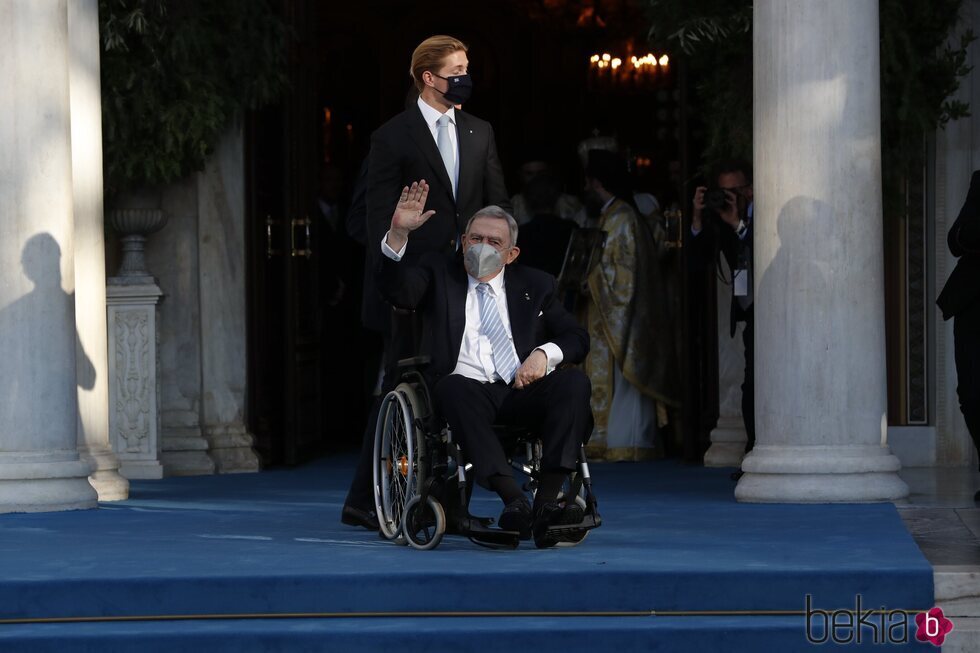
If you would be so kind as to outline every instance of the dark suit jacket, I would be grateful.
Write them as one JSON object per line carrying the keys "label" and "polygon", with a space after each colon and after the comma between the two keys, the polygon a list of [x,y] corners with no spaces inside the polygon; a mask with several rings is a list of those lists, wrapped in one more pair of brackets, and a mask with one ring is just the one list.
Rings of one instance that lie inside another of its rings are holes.
{"label": "dark suit jacket", "polygon": [[[717,255],[719,251],[724,255],[732,274],[738,269],[740,259],[752,260],[752,244],[754,221],[750,223],[745,238],[740,239],[729,226],[706,210],[702,224],[702,230],[690,239],[690,264],[700,270],[718,269]],[[752,311],[752,304],[745,310],[736,299],[732,279],[728,278],[732,294],[730,312],[730,335],[735,336],[737,322],[748,320]]]}
{"label": "dark suit jacket", "polygon": [[[425,373],[431,383],[452,372],[456,366],[465,327],[465,307],[468,278],[460,258],[431,253],[423,256],[416,265],[406,261],[396,262],[380,254],[377,283],[385,297],[394,305],[402,308],[419,310],[424,318],[420,353],[432,359]],[[505,289],[512,334],[519,359],[523,362],[536,347],[548,342],[554,342],[563,352],[563,362],[573,364],[583,361],[589,349],[589,334],[562,305],[558,297],[556,279],[549,274],[515,263],[505,267]]]}
{"label": "dark suit jacket", "polygon": [[950,250],[959,260],[937,300],[946,321],[980,301],[980,170],[973,172],[971,184],[966,201],[948,234],[947,242]]}
{"label": "dark suit jacket", "polygon": [[[381,239],[389,227],[393,210],[403,187],[424,178],[430,186],[426,209],[436,212],[421,228],[412,233],[405,256],[411,263],[427,252],[454,253],[458,234],[462,233],[468,220],[477,210],[493,203],[509,211],[511,206],[496,148],[493,130],[490,124],[460,110],[455,111],[459,157],[458,200],[453,197],[452,186],[435,142],[417,105],[413,105],[384,124],[372,136],[367,175],[366,196],[368,253],[379,258]],[[379,297],[372,278],[368,278],[371,288],[365,287],[363,315],[367,326],[380,330],[377,320],[387,321],[389,313],[385,305],[378,305]]]}

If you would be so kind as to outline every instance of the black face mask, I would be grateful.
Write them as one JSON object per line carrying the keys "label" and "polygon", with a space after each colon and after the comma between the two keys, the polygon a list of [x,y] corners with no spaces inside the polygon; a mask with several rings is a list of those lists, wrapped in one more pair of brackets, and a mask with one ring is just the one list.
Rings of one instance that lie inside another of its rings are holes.
{"label": "black face mask", "polygon": [[445,99],[455,105],[465,103],[470,98],[473,84],[469,74],[464,74],[445,77],[438,75],[434,75],[449,82],[447,91],[443,92]]}

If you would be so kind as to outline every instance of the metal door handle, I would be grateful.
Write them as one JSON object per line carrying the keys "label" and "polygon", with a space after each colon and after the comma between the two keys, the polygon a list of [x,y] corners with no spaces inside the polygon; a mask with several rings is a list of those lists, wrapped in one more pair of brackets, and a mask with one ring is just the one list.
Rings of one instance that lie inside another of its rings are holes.
{"label": "metal door handle", "polygon": [[[313,253],[311,247],[310,228],[311,220],[307,217],[297,219],[295,218],[291,220],[291,257],[297,257],[301,256],[309,259]],[[296,243],[296,227],[303,227],[305,235],[305,248],[298,249]]]}
{"label": "metal door handle", "polygon": [[266,255],[269,260],[274,256],[282,255],[280,250],[273,247],[273,227],[279,224],[279,220],[274,220],[271,215],[267,215],[265,223],[266,225],[266,232],[267,242]]}

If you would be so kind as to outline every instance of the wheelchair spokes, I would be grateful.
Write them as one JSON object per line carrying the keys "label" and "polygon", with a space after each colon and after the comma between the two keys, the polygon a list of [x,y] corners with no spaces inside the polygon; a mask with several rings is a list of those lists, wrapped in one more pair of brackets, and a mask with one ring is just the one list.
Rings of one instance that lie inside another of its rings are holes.
{"label": "wheelchair spokes", "polygon": [[424,550],[432,549],[437,546],[446,530],[446,515],[440,503],[433,496],[427,496],[424,502],[421,496],[416,496],[409,500],[405,508],[402,521],[402,531],[411,546],[417,549]]}
{"label": "wheelchair spokes", "polygon": [[406,384],[401,384],[384,398],[375,435],[374,487],[376,507],[382,534],[388,539],[394,540],[403,535],[403,519],[407,506],[417,495],[425,474],[421,463],[424,450],[423,435],[418,429],[415,417],[417,402],[412,387]]}

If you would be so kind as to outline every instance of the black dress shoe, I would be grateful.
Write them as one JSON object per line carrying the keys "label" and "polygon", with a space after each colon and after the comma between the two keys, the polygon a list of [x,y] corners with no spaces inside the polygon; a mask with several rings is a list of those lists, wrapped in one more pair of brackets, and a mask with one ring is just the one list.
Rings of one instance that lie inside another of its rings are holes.
{"label": "black dress shoe", "polygon": [[363,527],[369,530],[378,531],[380,527],[378,519],[374,510],[364,510],[345,503],[342,510],[341,521],[346,525]]}
{"label": "black dress shoe", "polygon": [[527,499],[522,497],[513,501],[505,506],[498,520],[498,525],[501,530],[518,532],[522,540],[530,539],[531,535],[532,517],[532,512],[530,503]]}
{"label": "black dress shoe", "polygon": [[570,529],[563,534],[549,534],[549,529],[554,526],[580,524],[584,518],[584,511],[576,502],[563,506],[556,501],[545,503],[535,508],[532,532],[536,548],[550,548],[563,541],[579,541],[582,536],[582,529]]}

